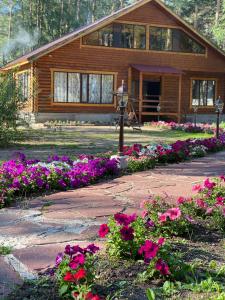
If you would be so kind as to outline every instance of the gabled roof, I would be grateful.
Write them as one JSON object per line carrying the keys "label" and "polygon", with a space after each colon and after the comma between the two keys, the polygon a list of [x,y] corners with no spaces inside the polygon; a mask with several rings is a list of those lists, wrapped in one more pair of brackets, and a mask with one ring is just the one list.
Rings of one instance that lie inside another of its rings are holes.
{"label": "gabled roof", "polygon": [[187,23],[164,4],[163,4],[161,0],[140,0],[135,3],[125,8],[119,10],[110,15],[103,18],[91,24],[81,27],[76,30],[57,39],[24,55],[10,62],[3,67],[2,70],[11,69],[9,68],[15,67],[19,65],[28,63],[35,60],[44,55],[56,49],[61,47],[70,42],[74,40],[92,32],[112,22],[116,19],[148,3],[153,1],[159,5],[187,28],[193,32],[208,45],[221,54],[225,57],[225,53],[210,41],[203,36],[190,25]]}

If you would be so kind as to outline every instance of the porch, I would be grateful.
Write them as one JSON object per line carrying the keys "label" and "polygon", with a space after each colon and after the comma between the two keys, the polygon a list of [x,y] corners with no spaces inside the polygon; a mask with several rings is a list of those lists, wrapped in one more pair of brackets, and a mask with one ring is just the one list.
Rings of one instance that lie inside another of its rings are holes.
{"label": "porch", "polygon": [[[144,65],[140,65],[134,64],[129,66],[128,73],[128,92],[132,98],[137,99],[136,112],[138,116],[140,122],[141,122],[148,117],[153,116],[164,116],[173,118],[180,122],[181,118],[181,108],[182,86],[182,71],[171,67],[163,67]],[[157,107],[160,106],[160,112],[158,112]]]}

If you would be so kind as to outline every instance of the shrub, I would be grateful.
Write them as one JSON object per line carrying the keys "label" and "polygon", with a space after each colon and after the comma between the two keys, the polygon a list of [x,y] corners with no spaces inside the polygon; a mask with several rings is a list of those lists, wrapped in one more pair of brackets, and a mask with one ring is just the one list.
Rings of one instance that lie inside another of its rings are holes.
{"label": "shrub", "polygon": [[17,123],[19,110],[23,108],[25,102],[22,98],[21,93],[21,88],[16,82],[13,72],[5,74],[0,73],[0,144],[3,146],[14,140],[18,139],[19,137],[17,130]]}
{"label": "shrub", "polygon": [[155,158],[147,156],[142,156],[138,158],[134,157],[129,157],[127,161],[128,165],[127,170],[131,172],[145,171],[146,170],[155,168],[156,162]]}

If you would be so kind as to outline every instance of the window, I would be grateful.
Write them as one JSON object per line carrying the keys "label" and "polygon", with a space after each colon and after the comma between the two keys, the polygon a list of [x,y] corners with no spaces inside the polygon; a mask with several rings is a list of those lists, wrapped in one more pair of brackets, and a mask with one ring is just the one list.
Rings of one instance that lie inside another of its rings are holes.
{"label": "window", "polygon": [[113,102],[114,75],[108,74],[91,74],[72,72],[62,72],[54,72],[54,102],[60,103],[74,103],[107,104],[112,104]]}
{"label": "window", "polygon": [[199,80],[196,79],[192,80],[192,105],[203,106],[213,106],[215,102],[216,94],[216,81],[214,80]]}
{"label": "window", "polygon": [[23,100],[28,100],[30,96],[30,73],[27,71],[17,74],[17,78],[19,87],[22,95]]}
{"label": "window", "polygon": [[87,45],[103,46],[108,47],[126,48],[131,49],[146,49],[146,28],[145,26],[129,24],[114,23],[114,24],[105,27],[97,31],[90,34],[83,38],[83,43]]}
{"label": "window", "polygon": [[181,52],[186,53],[190,53],[205,54],[205,47],[204,47],[192,38],[187,35],[186,33],[179,29],[169,28],[154,27],[150,27],[150,50],[167,51]]}

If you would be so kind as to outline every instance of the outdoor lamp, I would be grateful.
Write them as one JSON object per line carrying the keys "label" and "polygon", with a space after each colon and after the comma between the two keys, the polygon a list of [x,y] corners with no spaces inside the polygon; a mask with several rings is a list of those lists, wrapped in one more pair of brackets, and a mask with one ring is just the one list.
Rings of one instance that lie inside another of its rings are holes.
{"label": "outdoor lamp", "polygon": [[158,123],[160,119],[160,114],[161,108],[160,104],[157,105],[158,119]]}
{"label": "outdoor lamp", "polygon": [[123,152],[124,144],[124,118],[125,110],[127,106],[128,102],[128,93],[123,79],[122,84],[115,93],[113,93],[117,98],[118,103],[120,112],[119,126],[120,126],[119,140],[118,155],[119,157],[123,157],[124,155],[124,150]]}
{"label": "outdoor lamp", "polygon": [[194,117],[194,123],[196,129],[197,123],[197,119],[198,105],[193,105]]}
{"label": "outdoor lamp", "polygon": [[224,106],[224,102],[222,100],[220,96],[219,97],[215,102],[215,105],[217,117],[216,126],[216,137],[218,140],[219,136],[219,132],[220,118],[220,114],[222,114]]}

